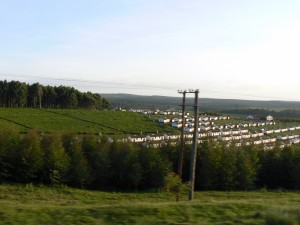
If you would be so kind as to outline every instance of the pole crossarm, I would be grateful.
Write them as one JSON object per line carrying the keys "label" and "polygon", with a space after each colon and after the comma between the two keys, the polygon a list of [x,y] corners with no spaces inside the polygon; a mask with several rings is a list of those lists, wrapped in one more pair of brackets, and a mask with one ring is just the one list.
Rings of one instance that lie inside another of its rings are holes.
{"label": "pole crossarm", "polygon": [[178,90],[178,93],[194,93],[198,92],[199,94],[199,89],[194,89],[196,90],[192,89],[188,89],[190,90]]}

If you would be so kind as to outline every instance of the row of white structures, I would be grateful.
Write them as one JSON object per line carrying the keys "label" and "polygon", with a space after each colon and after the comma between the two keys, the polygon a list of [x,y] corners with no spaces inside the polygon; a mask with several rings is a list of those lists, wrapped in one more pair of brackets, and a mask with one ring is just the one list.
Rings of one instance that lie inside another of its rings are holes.
{"label": "row of white structures", "polygon": [[[182,117],[182,112],[180,111],[172,111],[168,110],[164,111],[157,110],[153,111],[152,110],[134,109],[130,109],[129,112],[137,112],[146,115],[155,115],[170,116],[174,115]],[[199,122],[200,120],[204,121],[208,121],[225,120],[230,119],[230,117],[221,115],[222,116],[201,115],[203,116],[199,116]],[[182,118],[159,118],[160,122],[167,123],[172,122],[172,120],[176,120],[178,122],[182,121]],[[184,117],[190,121],[194,121],[194,118],[188,116],[191,114],[189,112],[185,112],[185,113]]]}
{"label": "row of white structures", "polygon": [[[199,118],[199,122],[206,122],[222,120],[228,120],[231,118],[227,116],[200,116]],[[159,121],[161,123],[182,123],[182,118],[159,118],[158,122]],[[188,117],[188,115],[186,115],[185,118],[185,122],[194,122],[194,117]]]}
{"label": "row of white structures", "polygon": [[[204,122],[202,121],[198,123],[200,130],[204,130],[206,131],[216,129],[226,129],[239,128],[256,127],[272,125],[274,125],[277,123],[272,121],[266,122],[253,122],[249,123],[233,124],[215,125],[214,122]],[[186,132],[193,132],[194,122],[191,122],[187,121],[184,128]],[[173,122],[171,125],[171,126],[176,128],[180,128],[182,127],[182,123]]]}
{"label": "row of white structures", "polygon": [[[215,138],[211,138],[208,140],[215,141],[222,141],[227,144],[225,146],[230,146],[234,144],[235,146],[250,145],[263,145],[265,149],[270,149],[274,148],[276,143],[279,143],[279,147],[289,146],[293,144],[300,144],[299,134],[291,135],[280,135],[276,138],[277,137],[266,137],[263,133],[259,133],[257,137],[252,139],[243,139],[238,136],[229,136],[225,138],[221,136]],[[166,145],[176,146],[180,143],[178,135],[170,135],[164,134],[165,139],[161,140],[157,140],[160,136],[153,135],[141,136],[137,136],[128,138],[129,142],[140,143],[144,146],[148,147],[157,148]],[[193,144],[192,137],[187,135],[185,138],[185,145],[189,145]],[[198,143],[203,143],[204,139],[197,139]]]}
{"label": "row of white structures", "polygon": [[[300,143],[300,139],[299,138],[295,138],[287,141],[281,141],[276,143],[276,141],[268,140],[260,140],[244,141],[232,142],[232,141],[224,143],[226,144],[224,145],[228,147],[233,145],[238,147],[243,145],[245,146],[254,145],[258,146],[261,145],[265,148],[263,149],[273,149],[277,143],[279,147],[282,148],[293,145],[294,144],[298,144]],[[180,143],[178,142],[167,142],[163,141],[161,142],[155,142],[157,143],[151,142],[143,142],[142,145],[146,147],[157,148],[168,145],[168,144],[172,146],[176,146]],[[194,143],[190,140],[186,141],[185,140],[185,145],[190,145]],[[198,140],[198,144],[203,143],[203,140]]]}
{"label": "row of white structures", "polygon": [[[239,133],[242,134],[249,133],[249,130],[245,128],[242,127],[238,128],[229,128],[229,130],[227,126],[226,128],[214,126],[212,127],[202,127],[198,128],[198,131],[204,135],[209,136],[215,137],[216,136],[222,135],[239,134]],[[263,128],[259,130],[261,132],[265,134],[269,134],[286,132],[291,131],[300,130],[300,126],[293,126],[295,127],[283,128],[265,129]],[[189,132],[190,133],[194,131],[194,128],[192,127],[185,127],[184,130],[185,132]]]}
{"label": "row of white structures", "polygon": [[[246,129],[232,130],[212,131],[206,132],[202,132],[198,133],[198,139],[207,139],[205,138],[214,139],[220,141],[229,141],[249,139],[254,139],[258,138],[260,139],[264,137],[275,140],[288,140],[300,137],[298,134],[283,134],[279,135],[275,138],[271,138],[267,136],[271,130],[267,130],[258,132],[251,133]],[[147,141],[153,142],[166,141],[176,141],[180,140],[180,134],[150,134],[146,135],[128,136],[128,142],[139,143]],[[300,130],[300,126],[295,127],[287,128],[273,130],[273,133],[278,133],[282,132],[282,133],[290,131]],[[184,133],[184,139],[189,140],[193,138],[193,133]]]}
{"label": "row of white structures", "polygon": [[[164,111],[158,110],[154,110],[153,112],[153,110],[137,109],[130,109],[127,111],[131,112],[135,112],[146,115],[165,115],[163,116],[171,115],[175,115],[182,116],[182,112],[178,111],[174,111],[168,110]],[[189,112],[187,112],[186,111],[185,116],[188,116],[189,114]]]}

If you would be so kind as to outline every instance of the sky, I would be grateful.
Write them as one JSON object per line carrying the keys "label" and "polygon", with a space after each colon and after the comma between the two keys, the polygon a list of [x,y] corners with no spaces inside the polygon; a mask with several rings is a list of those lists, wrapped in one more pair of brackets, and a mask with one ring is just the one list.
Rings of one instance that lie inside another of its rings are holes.
{"label": "sky", "polygon": [[147,95],[181,96],[177,90],[200,89],[199,97],[268,100],[285,100],[300,101],[299,89],[300,77],[300,0],[140,0],[8,0],[0,0],[0,80],[16,80],[32,83],[38,82],[45,85],[63,85],[72,86],[82,91],[90,91],[100,93],[123,93]]}

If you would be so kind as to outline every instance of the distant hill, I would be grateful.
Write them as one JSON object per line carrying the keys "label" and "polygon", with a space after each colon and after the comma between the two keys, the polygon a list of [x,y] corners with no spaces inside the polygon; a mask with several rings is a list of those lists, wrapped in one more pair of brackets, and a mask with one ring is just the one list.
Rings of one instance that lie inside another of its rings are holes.
{"label": "distant hill", "polygon": [[[249,114],[253,114],[259,116],[263,116],[266,114],[271,113],[277,117],[286,118],[300,118],[300,101],[268,101],[248,100],[226,99],[200,98],[199,100],[200,112],[216,112],[232,114],[240,114],[244,115]],[[182,96],[177,97],[157,96],[147,96],[127,94],[101,94],[104,98],[108,99],[113,107],[118,107],[130,109],[131,108],[152,109],[158,109],[162,110],[171,109],[177,109],[179,110],[182,103]],[[185,100],[187,105],[193,105],[194,99],[193,97],[189,97]]]}
{"label": "distant hill", "polygon": [[[219,111],[231,109],[254,108],[259,108],[275,110],[293,109],[300,110],[300,101],[269,101],[247,100],[227,99],[199,98],[199,104],[201,108],[201,111]],[[178,105],[182,104],[182,97],[176,97],[158,96],[154,95],[152,96],[148,96],[125,94],[100,94],[109,100],[113,107],[136,108],[145,108],[149,109],[158,108],[163,109],[174,108],[178,109],[181,107]],[[193,105],[194,97],[188,97],[186,102],[190,105]]]}

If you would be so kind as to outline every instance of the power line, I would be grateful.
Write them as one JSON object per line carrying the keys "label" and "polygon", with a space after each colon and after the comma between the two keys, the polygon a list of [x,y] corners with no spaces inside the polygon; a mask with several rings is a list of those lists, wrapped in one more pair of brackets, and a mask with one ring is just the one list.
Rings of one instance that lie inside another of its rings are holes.
{"label": "power line", "polygon": [[40,76],[32,75],[26,75],[10,74],[0,73],[1,76],[14,77],[25,78],[44,79],[44,80],[61,81],[72,82],[87,83],[111,85],[124,86],[141,88],[140,87],[146,88],[159,89],[160,89],[167,90],[165,89],[171,90],[178,89],[177,87],[152,85],[137,84],[133,84],[121,82],[111,82],[92,80],[79,79],[61,78],[57,78]]}
{"label": "power line", "polygon": [[[109,82],[105,81],[93,80],[69,78],[57,78],[49,77],[34,75],[0,73],[0,76],[9,77],[21,78],[30,79],[39,79],[51,81],[59,81],[79,83],[87,83],[93,85],[84,85],[72,84],[76,87],[91,88],[117,88],[129,90],[145,89],[150,90],[163,90],[168,91],[166,90],[174,91],[180,88],[173,86],[162,85],[164,86],[156,85],[134,84],[130,83],[120,82]],[[283,97],[277,98],[273,96],[267,96],[259,95],[247,94],[236,92],[227,92],[211,90],[204,89],[200,89],[202,94],[216,95],[218,96],[214,98],[224,98],[224,96],[232,96],[231,99],[241,99],[241,95],[246,98],[266,100],[270,100],[289,101],[300,101],[295,99],[281,98]]]}

